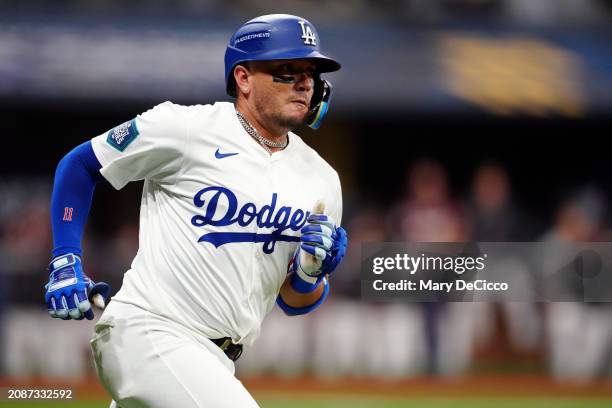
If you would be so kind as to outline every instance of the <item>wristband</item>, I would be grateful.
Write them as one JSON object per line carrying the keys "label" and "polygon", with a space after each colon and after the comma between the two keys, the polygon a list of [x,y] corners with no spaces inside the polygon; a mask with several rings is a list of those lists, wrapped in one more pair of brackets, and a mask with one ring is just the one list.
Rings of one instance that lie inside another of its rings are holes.
{"label": "wristband", "polygon": [[320,280],[324,282],[324,290],[320,298],[316,302],[311,305],[302,307],[294,307],[286,304],[280,295],[277,297],[276,302],[277,304],[287,315],[292,316],[306,314],[318,308],[323,302],[327,296],[329,292],[329,286],[328,281],[325,277]]}

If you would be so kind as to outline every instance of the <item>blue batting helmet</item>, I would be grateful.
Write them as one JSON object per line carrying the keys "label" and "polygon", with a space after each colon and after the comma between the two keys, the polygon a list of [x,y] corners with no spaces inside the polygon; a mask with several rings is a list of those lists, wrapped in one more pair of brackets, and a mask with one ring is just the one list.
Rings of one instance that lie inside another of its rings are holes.
{"label": "blue batting helmet", "polygon": [[[335,60],[320,53],[319,36],[314,26],[307,20],[297,16],[285,14],[273,14],[257,17],[247,22],[237,29],[230,39],[225,54],[225,69],[226,91],[231,96],[236,96],[235,82],[233,71],[236,65],[244,62],[255,61],[310,59],[316,64],[318,73],[335,71],[340,69],[341,65]],[[331,92],[331,83],[317,77],[308,125],[317,129],[323,117],[327,111]]]}

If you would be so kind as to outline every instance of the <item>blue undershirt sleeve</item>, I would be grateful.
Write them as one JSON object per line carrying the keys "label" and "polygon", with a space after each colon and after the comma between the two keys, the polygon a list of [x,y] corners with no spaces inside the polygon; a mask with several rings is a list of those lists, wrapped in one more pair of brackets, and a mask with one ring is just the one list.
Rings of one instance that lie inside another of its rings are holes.
{"label": "blue undershirt sleeve", "polygon": [[50,207],[51,223],[53,235],[53,249],[52,254],[54,258],[63,254],[72,253],[82,256],[81,240],[90,209],[93,195],[96,184],[105,180],[98,170],[102,167],[94,153],[91,141],[87,141],[70,151],[59,163],[56,172]]}

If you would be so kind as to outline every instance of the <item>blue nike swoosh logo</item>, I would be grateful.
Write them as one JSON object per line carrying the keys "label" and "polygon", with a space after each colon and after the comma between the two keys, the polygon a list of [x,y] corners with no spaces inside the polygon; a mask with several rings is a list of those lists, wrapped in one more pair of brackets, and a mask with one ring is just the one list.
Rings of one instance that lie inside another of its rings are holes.
{"label": "blue nike swoosh logo", "polygon": [[222,159],[223,158],[233,156],[238,154],[240,153],[221,153],[218,148],[215,153],[215,157],[218,159]]}

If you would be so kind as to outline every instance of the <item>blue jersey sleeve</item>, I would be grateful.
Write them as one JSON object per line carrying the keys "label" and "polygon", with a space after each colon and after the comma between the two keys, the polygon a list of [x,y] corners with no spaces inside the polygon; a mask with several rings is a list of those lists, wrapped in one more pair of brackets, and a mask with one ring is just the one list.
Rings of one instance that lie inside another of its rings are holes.
{"label": "blue jersey sleeve", "polygon": [[81,245],[81,240],[90,209],[94,190],[97,183],[104,181],[104,177],[100,174],[101,165],[95,155],[90,140],[80,145],[71,151],[60,161],[55,174],[55,178],[50,207],[51,222],[54,247],[52,253],[53,257],[68,253],[82,254]]}

